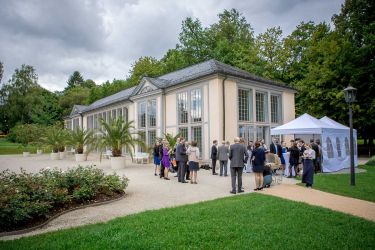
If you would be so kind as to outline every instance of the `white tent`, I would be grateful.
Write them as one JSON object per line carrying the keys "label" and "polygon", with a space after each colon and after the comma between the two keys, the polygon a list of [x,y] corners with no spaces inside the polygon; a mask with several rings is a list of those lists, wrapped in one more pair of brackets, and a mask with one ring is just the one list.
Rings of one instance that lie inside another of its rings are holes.
{"label": "white tent", "polygon": [[[324,117],[319,120],[307,114],[301,116],[290,122],[270,130],[272,135],[306,135],[312,137],[319,134],[321,143],[323,156],[322,168],[324,172],[332,172],[340,170],[344,168],[350,168],[349,139],[349,128],[327,117]],[[356,146],[357,136],[354,130],[355,160],[355,165],[358,165],[358,160]]]}

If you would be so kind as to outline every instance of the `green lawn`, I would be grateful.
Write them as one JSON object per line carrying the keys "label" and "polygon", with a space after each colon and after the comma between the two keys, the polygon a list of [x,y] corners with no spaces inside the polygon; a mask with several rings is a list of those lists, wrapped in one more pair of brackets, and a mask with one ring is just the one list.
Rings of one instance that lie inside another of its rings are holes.
{"label": "green lawn", "polygon": [[[336,194],[370,201],[375,202],[375,166],[363,165],[359,167],[368,170],[362,173],[356,173],[356,184],[354,187],[350,185],[350,174],[316,174],[314,177],[314,181],[313,188],[319,190]],[[301,183],[297,185],[305,185]]]}
{"label": "green lawn", "polygon": [[285,200],[280,198],[252,193],[254,194],[240,195],[191,205],[145,212],[115,219],[107,223],[96,224],[34,236],[12,241],[0,242],[0,249],[128,249],[324,249],[375,249],[375,223],[359,218],[330,210],[301,203]]}
{"label": "green lawn", "polygon": [[[22,145],[17,143],[13,143],[8,141],[4,138],[0,138],[0,155],[15,154],[22,154],[25,150],[22,146]],[[26,148],[32,153],[36,153],[36,147],[30,145]]]}

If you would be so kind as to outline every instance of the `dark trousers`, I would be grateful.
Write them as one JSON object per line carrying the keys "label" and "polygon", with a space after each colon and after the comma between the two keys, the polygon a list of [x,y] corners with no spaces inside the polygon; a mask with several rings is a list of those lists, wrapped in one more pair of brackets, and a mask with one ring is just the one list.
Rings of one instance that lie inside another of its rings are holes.
{"label": "dark trousers", "polygon": [[216,164],[217,160],[216,159],[212,159],[212,172],[213,174],[216,173]]}
{"label": "dark trousers", "polygon": [[231,167],[230,169],[231,173],[231,177],[232,191],[236,191],[236,179],[237,177],[238,186],[238,190],[242,190],[242,177],[243,167]]}
{"label": "dark trousers", "polygon": [[224,176],[227,176],[227,165],[228,161],[220,161],[220,176],[221,176],[223,175],[223,171],[224,172]]}
{"label": "dark trousers", "polygon": [[190,173],[189,166],[186,166],[186,179],[190,179]]}
{"label": "dark trousers", "polygon": [[163,165],[161,161],[160,166],[160,178],[164,177],[164,171],[165,167]]}
{"label": "dark trousers", "polygon": [[180,182],[184,182],[185,180],[186,167],[186,163],[183,161],[179,161],[178,164],[178,181]]}

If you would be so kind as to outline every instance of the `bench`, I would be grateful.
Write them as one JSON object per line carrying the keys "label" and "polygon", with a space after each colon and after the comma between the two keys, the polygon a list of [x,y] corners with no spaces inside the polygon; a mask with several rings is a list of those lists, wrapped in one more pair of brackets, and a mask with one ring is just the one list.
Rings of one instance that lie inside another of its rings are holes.
{"label": "bench", "polygon": [[139,152],[135,154],[133,158],[133,162],[140,163],[138,162],[143,163],[149,163],[149,153],[143,153]]}

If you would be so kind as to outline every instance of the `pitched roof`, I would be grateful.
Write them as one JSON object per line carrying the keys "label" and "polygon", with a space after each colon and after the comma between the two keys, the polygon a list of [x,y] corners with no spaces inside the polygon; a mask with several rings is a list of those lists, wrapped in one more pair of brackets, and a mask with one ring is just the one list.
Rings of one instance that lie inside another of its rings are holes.
{"label": "pitched roof", "polygon": [[[145,79],[150,82],[158,88],[162,89],[177,85],[185,82],[214,74],[223,74],[238,77],[268,84],[294,90],[295,89],[283,83],[270,80],[254,75],[248,72],[213,59],[193,65],[187,67],[155,78],[145,77],[141,80]],[[118,102],[126,100],[137,93],[142,86],[139,83],[139,85],[123,90],[115,94],[108,96],[97,101],[88,106],[83,106],[81,112],[86,112]]]}
{"label": "pitched roof", "polygon": [[117,102],[127,100],[131,95],[136,87],[137,86],[135,86],[120,91],[114,94],[103,98],[96,101],[83,110],[86,112],[103,107]]}

